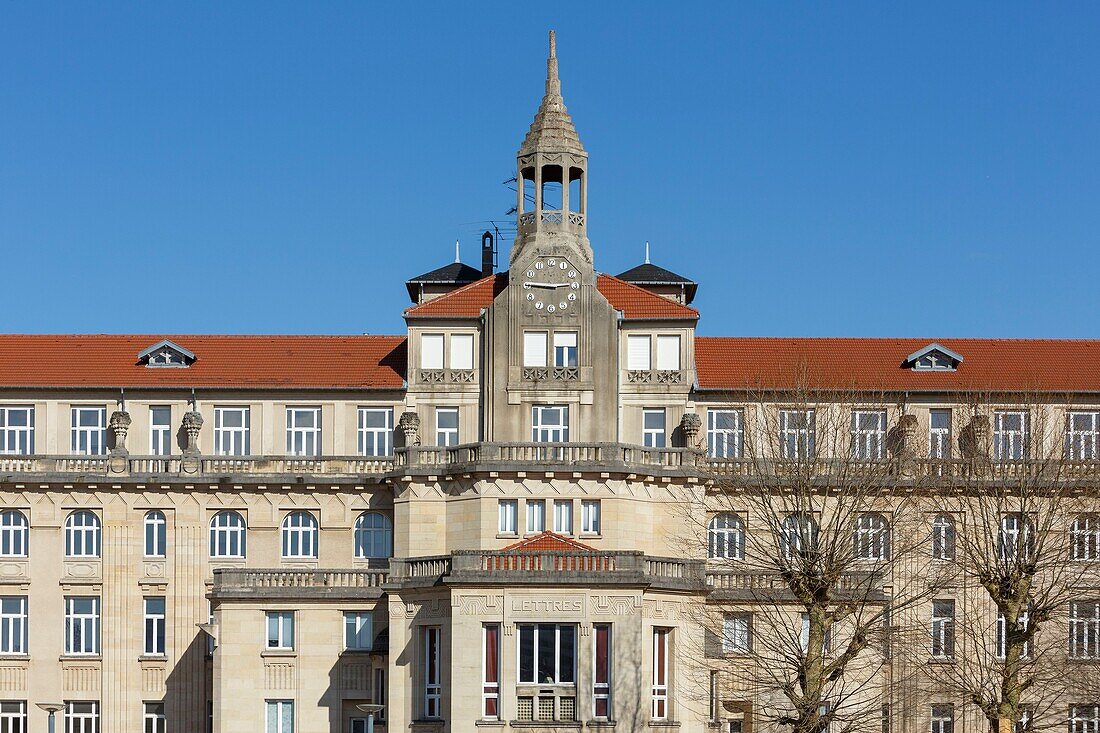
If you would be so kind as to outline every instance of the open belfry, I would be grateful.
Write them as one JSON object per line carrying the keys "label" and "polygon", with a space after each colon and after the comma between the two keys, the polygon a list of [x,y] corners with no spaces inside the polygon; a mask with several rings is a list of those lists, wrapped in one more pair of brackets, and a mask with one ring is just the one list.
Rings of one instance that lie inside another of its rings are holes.
{"label": "open belfry", "polygon": [[[460,732],[514,729],[675,733],[778,731],[1030,731],[1045,728],[1100,733],[1100,461],[1100,341],[697,337],[696,282],[647,261],[616,277],[602,272],[587,229],[589,157],[565,104],[552,31],[543,99],[516,156],[517,232],[504,270],[495,271],[489,237],[480,269],[456,262],[408,280],[407,333],[393,336],[0,335],[0,733],[45,730],[48,714],[65,733],[197,731],[283,733]],[[711,317],[732,327],[761,304],[730,302]]]}

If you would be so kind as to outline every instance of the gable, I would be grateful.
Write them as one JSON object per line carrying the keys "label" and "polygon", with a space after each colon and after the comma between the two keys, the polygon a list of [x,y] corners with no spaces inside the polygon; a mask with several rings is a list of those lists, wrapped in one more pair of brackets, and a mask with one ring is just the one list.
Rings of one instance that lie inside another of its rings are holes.
{"label": "gable", "polygon": [[910,354],[906,358],[906,364],[912,369],[918,371],[954,371],[963,360],[961,355],[936,343],[931,343],[923,348]]}
{"label": "gable", "polygon": [[151,368],[166,367],[187,368],[196,360],[197,355],[168,339],[164,339],[138,353],[138,361]]}
{"label": "gable", "polygon": [[542,551],[557,552],[597,552],[596,548],[548,530],[505,547],[503,551],[515,551],[538,552]]}

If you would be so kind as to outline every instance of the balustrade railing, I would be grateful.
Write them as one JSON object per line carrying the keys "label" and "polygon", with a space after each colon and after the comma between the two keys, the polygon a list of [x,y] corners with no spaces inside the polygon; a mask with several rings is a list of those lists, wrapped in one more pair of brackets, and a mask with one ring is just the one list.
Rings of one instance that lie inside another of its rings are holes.
{"label": "balustrade railing", "polygon": [[289,570],[285,569],[215,569],[214,574],[214,592],[221,590],[265,589],[331,589],[380,588],[388,579],[388,570],[379,569]]}

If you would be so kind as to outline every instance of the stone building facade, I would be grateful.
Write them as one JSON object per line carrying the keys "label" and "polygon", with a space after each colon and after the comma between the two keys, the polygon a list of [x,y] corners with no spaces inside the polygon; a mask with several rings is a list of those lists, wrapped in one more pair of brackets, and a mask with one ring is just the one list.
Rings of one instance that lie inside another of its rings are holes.
{"label": "stone building facade", "polygon": [[[588,236],[588,156],[564,104],[552,37],[545,95],[517,156],[517,235],[504,272],[455,264],[410,280],[406,335],[397,336],[0,336],[0,733],[42,728],[45,718],[37,703],[62,702],[62,731],[347,731],[391,731],[556,730],[748,731],[754,726],[752,693],[708,687],[700,608],[749,582],[689,529],[712,526],[707,496],[746,465],[740,446],[761,407],[749,394],[844,385],[875,399],[882,417],[869,431],[908,430],[917,473],[963,459],[958,434],[974,412],[967,394],[992,393],[1008,414],[1024,392],[1046,395],[1045,406],[1065,421],[1072,396],[1082,450],[1073,456],[1081,486],[1095,479],[1100,408],[1100,342],[713,338],[696,336],[695,283],[647,262],[617,278],[599,272]],[[914,690],[889,725],[895,730],[936,730],[931,700]],[[1006,441],[1014,425],[998,417],[990,430]]]}

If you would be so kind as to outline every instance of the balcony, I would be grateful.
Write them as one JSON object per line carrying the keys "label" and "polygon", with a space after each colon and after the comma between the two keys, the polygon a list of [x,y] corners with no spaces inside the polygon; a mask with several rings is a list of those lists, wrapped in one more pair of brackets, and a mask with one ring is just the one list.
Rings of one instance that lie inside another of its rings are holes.
{"label": "balcony", "polygon": [[219,599],[244,599],[260,597],[266,599],[325,598],[336,600],[348,599],[379,598],[383,593],[382,586],[388,579],[389,571],[383,568],[369,569],[301,570],[275,569],[231,569],[214,569],[214,585],[211,595]]}
{"label": "balcony", "polygon": [[906,461],[895,458],[863,461],[850,459],[780,460],[705,458],[699,465],[717,479],[734,480],[745,479],[806,477],[825,484],[831,481],[882,480],[937,484],[973,480],[1013,480],[1028,479],[1056,483],[1062,481],[1100,481],[1100,460],[1083,461],[1071,460],[1020,460],[1002,461],[986,459],[914,459]]}
{"label": "balcony", "polygon": [[[760,601],[781,602],[794,600],[794,596],[787,583],[777,572],[749,572],[707,569],[705,573],[705,584],[712,598],[727,601]],[[863,599],[884,600],[883,579],[878,573],[844,573],[833,586],[839,600],[847,594]]]}

